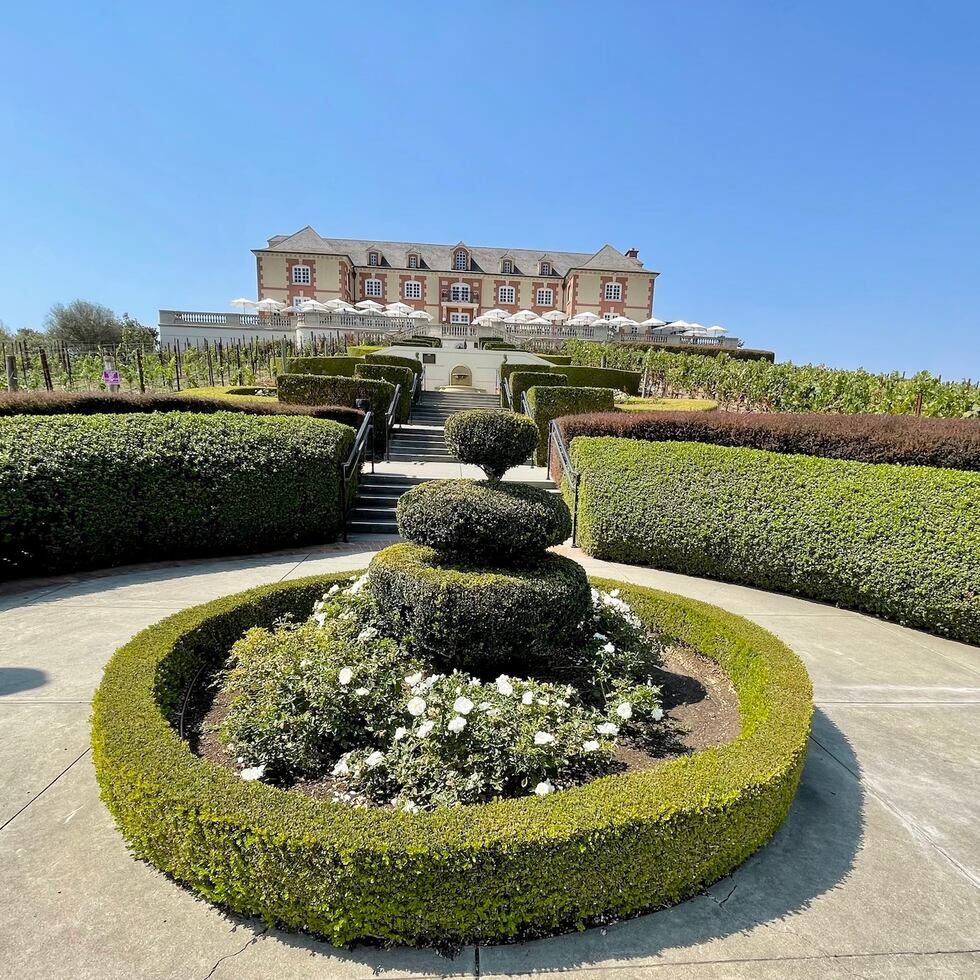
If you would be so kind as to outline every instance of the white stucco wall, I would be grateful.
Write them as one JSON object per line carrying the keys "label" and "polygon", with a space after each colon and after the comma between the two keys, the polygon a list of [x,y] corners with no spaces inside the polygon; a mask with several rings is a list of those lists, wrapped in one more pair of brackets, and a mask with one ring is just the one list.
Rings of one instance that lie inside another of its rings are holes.
{"label": "white stucco wall", "polygon": [[425,390],[433,390],[450,385],[451,374],[458,368],[468,368],[472,377],[472,386],[488,393],[497,393],[500,366],[503,362],[550,366],[548,362],[535,354],[523,351],[483,351],[472,347],[464,348],[444,347],[438,348],[394,346],[385,349],[383,353],[406,357],[415,357],[423,361],[425,368]]}

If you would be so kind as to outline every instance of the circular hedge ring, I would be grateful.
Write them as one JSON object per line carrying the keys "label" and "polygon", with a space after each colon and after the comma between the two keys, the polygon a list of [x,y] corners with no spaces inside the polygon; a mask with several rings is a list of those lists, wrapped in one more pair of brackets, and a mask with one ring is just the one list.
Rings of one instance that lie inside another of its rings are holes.
{"label": "circular hedge ring", "polygon": [[350,807],[239,779],[233,772],[193,755],[174,727],[188,682],[202,666],[217,665],[246,628],[269,625],[286,613],[304,617],[329,584],[348,575],[333,575],[262,587],[185,610],[138,634],[111,658],[94,701],[93,755],[102,796],[133,852],[216,903],[288,928],[304,929],[342,945],[368,936],[408,944],[475,942],[550,932],[677,903],[731,871],[771,837],[790,808],[803,765],[813,705],[810,683],[800,659],[766,630],[713,606],[646,588],[597,580],[602,588],[617,586],[643,620],[719,662],[738,692],[742,727],[734,742],[664,762],[651,770],[612,776],[542,798],[532,797],[420,814]]}
{"label": "circular hedge ring", "polygon": [[560,494],[524,484],[465,480],[434,480],[421,484],[405,493],[397,503],[398,529],[407,540],[447,553],[485,562],[514,562],[540,553],[551,546],[560,544],[571,535],[571,518],[567,505]]}

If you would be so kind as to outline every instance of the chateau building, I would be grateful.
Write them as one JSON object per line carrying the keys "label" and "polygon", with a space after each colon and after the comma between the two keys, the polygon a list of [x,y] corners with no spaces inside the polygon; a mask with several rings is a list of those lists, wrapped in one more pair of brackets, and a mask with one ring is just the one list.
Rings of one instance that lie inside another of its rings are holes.
{"label": "chateau building", "polygon": [[399,302],[430,314],[435,324],[470,324],[479,314],[495,307],[512,314],[525,308],[539,314],[558,309],[571,316],[590,311],[608,320],[621,315],[640,322],[652,316],[656,273],[645,269],[635,248],[622,253],[608,244],[592,254],[587,253],[482,247],[462,242],[446,245],[323,238],[309,226],[292,235],[272,237],[265,248],[256,249],[258,297],[275,299],[293,305],[306,299],[358,301],[373,300],[384,305]]}

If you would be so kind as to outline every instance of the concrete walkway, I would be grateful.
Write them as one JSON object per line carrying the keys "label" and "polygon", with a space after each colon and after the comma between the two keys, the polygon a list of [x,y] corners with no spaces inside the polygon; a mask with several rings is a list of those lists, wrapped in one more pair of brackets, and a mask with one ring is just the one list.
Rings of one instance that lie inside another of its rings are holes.
{"label": "concrete walkway", "polygon": [[977,649],[815,603],[672,574],[583,560],[588,570],[707,600],[755,620],[787,641],[806,661],[814,681],[818,708],[805,776],[789,819],[773,841],[731,876],[683,905],[602,929],[521,945],[467,948],[450,961],[430,951],[360,948],[345,952],[305,937],[267,930],[262,923],[223,914],[128,855],[98,796],[88,746],[90,701],[108,657],[132,634],[175,610],[248,587],[321,572],[363,567],[380,543],[364,540],[345,546],[240,559],[177,563],[26,584],[0,593],[0,976],[20,978],[225,978],[494,976],[675,977],[691,978],[972,977],[980,976],[980,799],[980,656]]}

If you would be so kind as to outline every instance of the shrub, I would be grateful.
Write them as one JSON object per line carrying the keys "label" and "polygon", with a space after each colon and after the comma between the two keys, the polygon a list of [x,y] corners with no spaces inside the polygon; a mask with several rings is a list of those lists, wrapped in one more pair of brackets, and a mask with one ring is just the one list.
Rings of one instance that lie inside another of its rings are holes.
{"label": "shrub", "polygon": [[331,356],[292,357],[288,359],[286,373],[300,375],[321,375],[333,377],[353,377],[357,366],[365,361],[359,357],[335,355]]}
{"label": "shrub", "polygon": [[355,370],[355,377],[386,381],[393,385],[400,385],[397,421],[401,423],[407,422],[410,416],[412,401],[412,386],[415,375],[410,368],[378,363],[364,363],[358,365]]}
{"label": "shrub", "polygon": [[654,564],[658,567],[792,593],[863,611],[973,643],[980,641],[980,475],[929,468],[852,462],[688,443],[649,443],[623,439],[578,437],[572,444],[572,459],[581,473],[579,539],[587,553],[610,560]]}
{"label": "shrub", "polygon": [[580,387],[602,388],[606,387],[621,391],[634,396],[638,394],[641,377],[641,372],[609,368],[569,365],[560,367],[561,373],[567,376],[569,385]]}
{"label": "shrub", "polygon": [[424,483],[407,492],[397,502],[397,517],[400,534],[410,541],[431,547],[441,553],[455,553],[469,560],[487,564],[520,562],[566,540],[571,535],[571,521],[568,509],[560,494],[518,483],[483,483],[466,480],[439,480]]}
{"label": "shrub", "polygon": [[462,462],[478,465],[490,480],[499,480],[511,467],[523,464],[533,451],[537,437],[535,427],[528,419],[507,411],[488,409],[475,409],[451,414],[445,425],[445,439],[448,450]]}
{"label": "shrub", "polygon": [[522,408],[522,395],[533,386],[567,386],[570,382],[565,374],[530,371],[514,371],[510,376],[509,383],[513,403],[511,407],[515,412],[520,412]]}
{"label": "shrub", "polygon": [[567,441],[579,436],[611,436],[655,442],[670,441],[696,442],[875,463],[895,463],[980,471],[980,421],[879,415],[709,413],[667,412],[629,414],[616,412],[609,414],[580,415],[558,421]]}
{"label": "shrub", "polygon": [[502,341],[485,341],[480,345],[483,350],[519,350],[520,348],[514,344]]}
{"label": "shrub", "polygon": [[358,358],[365,358],[370,354],[383,350],[384,346],[366,345],[347,345],[347,356]]}
{"label": "shrub", "polygon": [[440,338],[430,337],[413,337],[411,338],[402,338],[392,341],[391,346],[406,346],[417,347],[438,348],[442,348],[442,342]]}
{"label": "shrub", "polygon": [[389,365],[408,368],[420,376],[423,373],[424,367],[420,360],[412,357],[402,357],[397,355],[373,353],[366,355],[365,359],[368,363]]}
{"label": "shrub", "polygon": [[163,412],[183,412],[209,414],[217,412],[269,416],[300,416],[333,420],[358,429],[364,414],[358,409],[335,405],[311,406],[284,405],[275,399],[264,397],[231,396],[225,389],[197,389],[209,392],[207,397],[191,392],[183,393],[151,394],[92,392],[52,392],[40,391],[0,393],[0,417],[13,415],[120,414]]}
{"label": "shrub", "polygon": [[571,355],[538,353],[538,356],[552,364],[558,366],[572,365],[572,359]]}
{"label": "shrub", "polygon": [[375,448],[384,448],[385,439],[384,418],[394,393],[394,385],[382,380],[313,375],[284,375],[279,378],[279,398],[282,403],[311,405],[326,404],[356,405],[357,399],[368,399],[375,419]]}
{"label": "shrub", "polygon": [[369,589],[380,615],[398,635],[408,637],[414,649],[448,667],[471,671],[481,676],[494,676],[504,670],[524,676],[543,664],[550,664],[557,651],[569,648],[578,636],[578,627],[590,611],[591,599],[586,576],[580,565],[567,558],[547,553],[518,572],[447,559],[432,549],[413,544],[395,544],[378,553],[370,564]]}
{"label": "shrub", "polygon": [[746,620],[693,600],[622,584],[621,591],[647,625],[717,661],[737,690],[742,727],[734,742],[687,757],[668,759],[653,769],[599,780],[558,794],[413,815],[388,809],[355,809],[249,781],[194,755],[174,727],[188,684],[201,668],[219,667],[231,647],[251,626],[270,627],[284,616],[304,617],[337,575],[263,587],[180,612],[140,633],[111,657],[93,704],[93,757],[102,798],[134,853],[210,900],[232,910],[344,944],[370,937],[396,943],[466,943],[554,931],[656,908],[685,899],[728,873],[771,837],[790,807],[804,762],[813,703],[808,678],[798,658],[771,634]]}
{"label": "shrub", "polygon": [[122,415],[17,416],[0,419],[0,577],[52,573],[138,561],[281,548],[293,543],[333,540],[341,524],[338,466],[353,444],[354,430],[332,422],[303,418],[268,418],[239,413],[192,414],[183,412]]}
{"label": "shrub", "polygon": [[528,392],[528,401],[532,419],[537,429],[538,435],[534,461],[538,465],[546,465],[549,440],[549,428],[551,420],[567,415],[574,415],[583,412],[610,411],[614,404],[614,391],[608,388],[569,387],[532,387]]}

